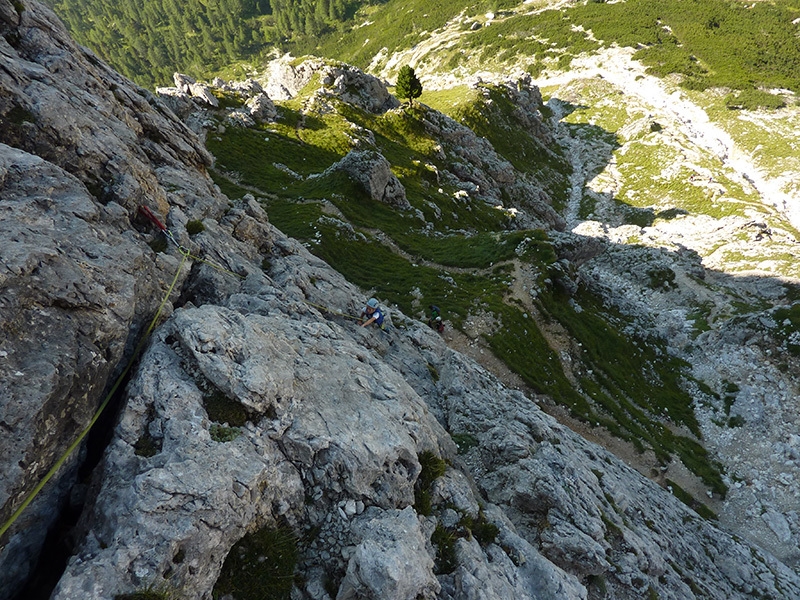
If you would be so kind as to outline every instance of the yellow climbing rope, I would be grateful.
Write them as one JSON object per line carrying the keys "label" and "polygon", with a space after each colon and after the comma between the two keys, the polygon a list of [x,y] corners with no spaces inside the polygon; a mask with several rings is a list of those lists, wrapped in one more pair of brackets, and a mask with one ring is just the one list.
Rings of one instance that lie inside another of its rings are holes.
{"label": "yellow climbing rope", "polygon": [[361,316],[356,316],[334,310],[326,306],[317,304],[304,300],[305,303],[313,307],[318,308],[328,313],[352,319],[359,320],[363,320]]}
{"label": "yellow climbing rope", "polygon": [[135,348],[125,368],[119,376],[88,424],[37,485],[28,495],[24,501],[5,523],[0,528],[0,538],[8,530],[73,452],[80,444],[98,420],[131,368],[136,358],[155,327],[166,303],[175,287],[184,264],[191,255],[187,252],[181,251],[182,258],[176,273],[149,326]]}
{"label": "yellow climbing rope", "polygon": [[166,303],[172,293],[186,260],[192,260],[206,264],[219,271],[244,279],[245,277],[226,268],[212,261],[194,255],[185,247],[178,243],[172,233],[146,206],[142,205],[138,210],[147,218],[164,234],[167,239],[173,242],[182,257],[176,273],[149,326],[135,348],[125,368],[119,376],[88,424],[37,485],[28,495],[20,506],[0,528],[0,538],[9,529],[43,488],[80,444],[95,424],[127,375],[139,353],[155,327]]}
{"label": "yellow climbing rope", "polygon": [[152,222],[159,231],[164,235],[167,240],[172,242],[181,254],[188,258],[201,263],[207,264],[213,268],[222,272],[230,274],[242,279],[246,277],[227,269],[216,263],[207,259],[202,258],[192,254],[189,249],[181,245],[177,240],[171,230],[167,228],[155,214],[145,205],[139,206],[139,212]]}

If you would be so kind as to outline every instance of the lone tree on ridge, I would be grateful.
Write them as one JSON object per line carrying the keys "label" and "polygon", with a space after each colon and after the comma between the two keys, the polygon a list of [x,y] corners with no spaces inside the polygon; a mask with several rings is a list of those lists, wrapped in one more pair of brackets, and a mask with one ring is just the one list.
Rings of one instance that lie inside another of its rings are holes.
{"label": "lone tree on ridge", "polygon": [[420,97],[422,90],[422,85],[416,75],[413,68],[409,65],[405,65],[399,69],[396,84],[396,93],[398,97],[408,100],[410,105],[413,106],[413,99]]}

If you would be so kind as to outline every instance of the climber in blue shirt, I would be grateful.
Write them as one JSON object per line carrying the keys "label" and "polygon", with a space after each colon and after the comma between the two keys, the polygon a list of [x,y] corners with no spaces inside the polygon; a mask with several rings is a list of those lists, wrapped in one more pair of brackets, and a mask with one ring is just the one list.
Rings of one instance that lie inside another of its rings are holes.
{"label": "climber in blue shirt", "polygon": [[365,327],[375,323],[382,329],[383,327],[384,316],[383,312],[380,308],[378,302],[375,298],[370,298],[365,306],[362,310],[361,317],[364,322],[360,326]]}

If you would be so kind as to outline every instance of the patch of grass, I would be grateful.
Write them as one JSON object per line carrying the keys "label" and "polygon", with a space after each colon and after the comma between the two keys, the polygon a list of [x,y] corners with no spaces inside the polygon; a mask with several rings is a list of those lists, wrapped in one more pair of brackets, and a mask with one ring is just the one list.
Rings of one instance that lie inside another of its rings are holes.
{"label": "patch of grass", "polygon": [[434,573],[438,575],[453,573],[458,566],[458,563],[455,551],[455,542],[458,537],[453,531],[448,529],[437,523],[436,527],[431,537],[431,541],[436,549],[436,556],[434,568]]}
{"label": "patch of grass", "polygon": [[578,213],[578,217],[582,219],[588,219],[595,212],[597,205],[597,199],[591,191],[585,190],[581,197]]}
{"label": "patch of grass", "polygon": [[601,598],[607,597],[608,590],[606,580],[603,575],[589,575],[587,582],[587,587]]}
{"label": "patch of grass", "polygon": [[568,11],[568,19],[592,30],[596,38],[612,43],[641,48],[635,56],[649,65],[651,72],[661,75],[675,73],[684,76],[684,85],[696,88],[713,86],[737,89],[756,88],[760,86],[800,89],[796,61],[800,55],[800,43],[784,25],[796,16],[790,7],[763,3],[750,5],[736,1],[676,3],[665,0],[634,0],[624,3],[579,5]]}
{"label": "patch of grass", "polygon": [[463,454],[469,451],[470,449],[479,445],[479,441],[474,435],[467,433],[451,433],[451,437],[457,446],[459,454]]}
{"label": "patch of grass", "polygon": [[709,320],[713,306],[710,302],[706,302],[699,305],[687,314],[687,319],[693,322],[693,337],[697,337],[700,333],[711,330],[711,326]]}
{"label": "patch of grass", "polygon": [[292,530],[287,526],[266,527],[245,536],[232,547],[226,559],[212,593],[214,600],[219,599],[226,595],[231,595],[240,600],[261,600],[265,598],[280,600],[290,598],[294,580],[294,572],[299,555],[297,538]]}
{"label": "patch of grass", "polygon": [[239,95],[212,87],[211,92],[217,99],[219,103],[219,107],[222,109],[233,109],[243,107],[245,102]]}
{"label": "patch of grass", "polygon": [[418,101],[438,111],[451,116],[455,110],[463,104],[478,101],[480,95],[478,91],[474,88],[463,85],[441,90],[424,90]]}
{"label": "patch of grass", "polygon": [[414,508],[418,515],[429,516],[432,514],[433,510],[431,495],[431,491],[428,489],[415,489],[415,497]]}
{"label": "patch of grass", "polygon": [[430,488],[434,481],[445,474],[446,468],[446,462],[431,451],[423,451],[417,456],[420,463],[421,469],[417,482],[422,488]]}
{"label": "patch of grass", "polygon": [[[349,143],[343,138],[341,144],[327,144],[328,139],[317,131],[329,132],[328,123],[341,121],[330,118],[319,119],[308,117],[301,118],[297,113],[285,107],[280,107],[281,123],[249,129],[230,127],[222,134],[208,134],[207,147],[217,158],[217,170],[234,173],[244,181],[266,192],[296,194],[295,187],[308,176],[321,173],[344,156],[349,148]],[[334,127],[332,138],[344,132]],[[290,121],[297,121],[293,126]]]}
{"label": "patch of grass", "polygon": [[310,53],[339,58],[364,69],[385,46],[391,54],[398,50],[411,47],[427,36],[427,32],[445,26],[447,22],[462,11],[472,15],[483,15],[488,11],[496,11],[517,6],[518,0],[482,0],[467,2],[461,0],[445,3],[432,3],[425,0],[389,0],[378,5],[368,4],[357,13],[351,29],[344,33],[339,32],[322,38],[300,39],[294,54]]}
{"label": "patch of grass", "polygon": [[151,240],[148,244],[153,251],[157,253],[162,253],[166,251],[168,244],[166,237],[162,235],[158,235]]}
{"label": "patch of grass", "polygon": [[417,456],[421,466],[421,470],[415,485],[415,509],[418,514],[429,516],[432,512],[431,495],[431,487],[434,481],[445,473],[446,467],[446,462],[431,451],[423,451]]}
{"label": "patch of grass", "polygon": [[26,122],[31,123],[36,123],[35,115],[26,109],[15,104],[4,116],[13,125],[19,126]]}
{"label": "patch of grass", "polygon": [[745,418],[740,415],[734,415],[729,418],[728,423],[728,427],[733,428],[743,427],[746,422]]}
{"label": "patch of grass", "polygon": [[210,433],[212,440],[223,443],[233,441],[241,435],[241,429],[237,427],[227,427],[214,423],[210,427]]}
{"label": "patch of grass", "polygon": [[458,524],[465,528],[479,543],[483,548],[488,545],[494,543],[499,532],[499,528],[492,523],[488,522],[482,510],[480,510],[477,518],[470,517],[469,515],[464,515]]}
{"label": "patch of grass", "polygon": [[765,91],[753,89],[749,89],[729,94],[725,99],[725,104],[729,109],[742,110],[748,110],[769,109],[774,110],[782,108],[786,105],[782,97]]}
{"label": "patch of grass", "polygon": [[727,394],[735,394],[742,390],[736,383],[725,380],[724,383],[724,392]]}
{"label": "patch of grass", "polygon": [[[421,305],[437,304],[447,311],[450,321],[459,328],[466,317],[473,311],[478,311],[490,302],[499,302],[506,287],[503,274],[475,275],[468,273],[449,273],[445,270],[413,264],[370,237],[359,237],[330,223],[318,223],[319,241],[311,245],[312,251],[337,269],[348,279],[364,289],[374,289],[376,295],[398,305],[405,314],[414,314],[411,291],[418,288],[422,291]],[[370,269],[364,269],[365,261],[369,261]]]}
{"label": "patch of grass", "polygon": [[[624,3],[587,2],[559,9],[504,14],[490,25],[471,31],[461,23],[458,43],[449,45],[438,59],[454,68],[463,65],[490,64],[497,67],[508,63],[537,72],[546,65],[568,68],[573,57],[613,44],[638,48],[636,57],[647,65],[651,73],[662,76],[673,74],[680,76],[684,88],[699,90],[716,87],[738,90],[768,88],[800,89],[798,61],[800,43],[787,25],[796,16],[794,7],[779,3],[757,3],[752,5],[735,1],[678,3],[667,0],[629,0]],[[486,10],[501,11],[496,3],[451,2],[440,6],[418,0],[389,0],[381,5],[362,9],[357,18],[358,26],[343,34],[339,33],[306,42],[299,50],[335,57],[365,67],[385,46],[389,53],[414,46],[461,12],[480,22]],[[450,28],[455,31],[458,26],[454,21]],[[518,2],[502,2],[510,6]]]}
{"label": "patch of grass", "polygon": [[436,527],[431,537],[431,541],[436,549],[436,555],[434,573],[438,575],[453,573],[458,566],[455,545],[457,539],[473,537],[483,547],[495,542],[499,530],[497,526],[487,521],[483,511],[479,511],[477,519],[464,514],[454,528],[444,527],[441,523],[437,523]]}
{"label": "patch of grass", "polygon": [[186,223],[186,230],[189,235],[195,235],[205,230],[205,227],[201,220],[191,220]]}
{"label": "patch of grass", "polygon": [[670,267],[655,267],[648,269],[647,274],[649,278],[648,286],[652,289],[657,290],[670,289],[675,286],[675,273]]}
{"label": "patch of grass", "polygon": [[686,505],[690,507],[702,517],[709,520],[717,520],[718,518],[716,514],[703,503],[697,500],[672,480],[667,479],[665,483],[671,491],[673,495]]}
{"label": "patch of grass", "polygon": [[646,115],[631,110],[622,100],[622,91],[604,79],[593,78],[574,81],[570,84],[573,94],[578,94],[578,100],[565,104],[568,112],[561,121],[568,126],[571,135],[588,143],[598,142],[612,149],[619,146],[618,131],[628,124]]}
{"label": "patch of grass", "polygon": [[590,413],[589,403],[576,391],[565,375],[559,359],[537,327],[530,319],[525,319],[522,310],[515,307],[504,305],[495,308],[495,314],[503,325],[495,333],[486,335],[487,340],[492,351],[537,392],[551,395],[556,401],[569,407],[576,416],[587,417]]}
{"label": "patch of grass", "polygon": [[547,10],[529,14],[513,15],[469,35],[464,44],[465,49],[480,52],[482,62],[509,63],[515,64],[520,59],[534,57],[540,62],[557,63],[564,68],[568,68],[572,58],[583,52],[591,52],[599,48],[600,44],[590,38],[586,31],[569,26],[565,18],[565,12],[558,10]]}
{"label": "patch of grass", "polygon": [[136,442],[134,445],[134,452],[137,456],[141,456],[147,458],[157,455],[161,450],[161,441],[154,438],[149,432],[145,432]]}
{"label": "patch of grass", "polygon": [[[616,199],[638,209],[652,209],[660,205],[668,205],[674,209],[681,209],[693,214],[705,214],[717,218],[744,214],[745,208],[742,204],[718,200],[714,192],[708,186],[687,184],[697,175],[693,170],[682,164],[676,148],[660,144],[651,143],[646,140],[628,142],[624,147],[624,153],[617,157],[618,169],[622,177],[622,184]],[[652,212],[646,225],[652,224],[656,215]]]}
{"label": "patch of grass", "polygon": [[241,198],[248,192],[248,190],[238,185],[215,168],[211,168],[209,171],[210,176],[216,185],[218,185],[223,194],[225,194],[229,199],[233,200]]}
{"label": "patch of grass", "polygon": [[779,330],[786,335],[791,335],[792,333],[800,331],[800,301],[788,307],[780,308],[775,311],[774,319],[778,325]]}
{"label": "patch of grass", "polygon": [[220,390],[215,388],[203,395],[203,404],[208,414],[210,420],[220,424],[225,423],[233,427],[239,427],[244,425],[248,419],[248,415],[244,406],[239,402],[231,399]]}
{"label": "patch of grass", "polygon": [[272,224],[288,235],[301,240],[312,240],[318,231],[316,223],[322,215],[322,204],[314,201],[296,202],[281,198],[277,198],[264,203],[264,207]]}
{"label": "patch of grass", "polygon": [[[408,235],[398,236],[397,242],[405,251],[444,266],[464,268],[486,268],[496,263],[514,258],[519,245],[527,239],[532,248],[531,240],[535,241],[540,233],[546,235],[541,230],[538,234],[530,230],[504,233],[485,232],[470,236],[455,234],[443,236]],[[552,252],[551,245],[544,245]]]}

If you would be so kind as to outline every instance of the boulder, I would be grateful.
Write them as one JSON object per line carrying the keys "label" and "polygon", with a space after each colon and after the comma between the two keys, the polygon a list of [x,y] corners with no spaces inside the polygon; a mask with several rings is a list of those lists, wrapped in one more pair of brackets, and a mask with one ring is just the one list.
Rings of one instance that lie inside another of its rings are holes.
{"label": "boulder", "polygon": [[351,151],[341,160],[332,167],[345,172],[364,189],[372,199],[403,210],[409,210],[411,206],[406,197],[403,185],[391,171],[391,165],[379,152],[369,150]]}
{"label": "boulder", "polygon": [[275,106],[271,99],[264,93],[260,93],[251,97],[246,101],[245,105],[253,119],[258,123],[270,122],[275,120],[278,114]]}
{"label": "boulder", "polygon": [[409,506],[402,510],[370,509],[350,525],[360,540],[348,565],[346,574],[335,600],[355,600],[361,598],[380,598],[390,600],[415,600],[436,598],[441,586],[433,573],[434,562],[426,550],[426,539],[414,510]]}
{"label": "boulder", "polygon": [[176,89],[181,93],[193,98],[197,98],[213,107],[219,107],[219,100],[212,94],[210,86],[203,83],[198,82],[193,78],[187,75],[175,72],[173,78]]}

